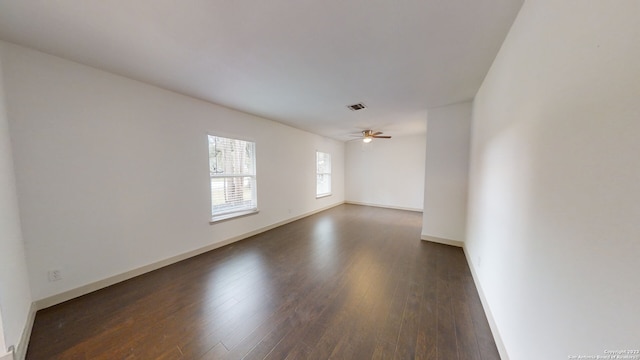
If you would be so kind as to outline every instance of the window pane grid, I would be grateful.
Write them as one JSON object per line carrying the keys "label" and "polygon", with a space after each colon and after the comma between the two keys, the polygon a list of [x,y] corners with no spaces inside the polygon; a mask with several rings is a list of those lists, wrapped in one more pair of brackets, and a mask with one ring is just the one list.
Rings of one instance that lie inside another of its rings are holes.
{"label": "window pane grid", "polygon": [[257,209],[255,162],[255,144],[252,142],[209,135],[209,154],[211,197],[211,211],[213,219],[222,215],[227,215],[235,213],[243,213]]}
{"label": "window pane grid", "polygon": [[317,197],[329,195],[331,194],[331,155],[327,153],[317,152],[316,155],[316,168],[317,178],[316,195]]}

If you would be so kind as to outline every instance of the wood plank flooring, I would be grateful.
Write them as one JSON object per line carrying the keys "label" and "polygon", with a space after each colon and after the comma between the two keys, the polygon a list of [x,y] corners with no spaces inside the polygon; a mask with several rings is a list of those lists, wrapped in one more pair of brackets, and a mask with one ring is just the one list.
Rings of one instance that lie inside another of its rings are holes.
{"label": "wood plank flooring", "polygon": [[456,359],[500,359],[461,248],[420,241],[421,213],[352,205],[342,205],[250,238],[37,312],[26,359]]}

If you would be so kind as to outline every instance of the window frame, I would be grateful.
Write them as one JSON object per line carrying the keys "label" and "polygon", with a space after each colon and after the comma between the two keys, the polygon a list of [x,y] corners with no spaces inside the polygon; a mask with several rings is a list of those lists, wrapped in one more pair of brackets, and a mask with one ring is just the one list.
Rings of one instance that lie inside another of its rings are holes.
{"label": "window frame", "polygon": [[[316,150],[316,163],[315,161],[316,169],[316,199],[327,197],[332,195],[332,166],[331,153],[322,151]],[[320,176],[328,176],[329,180],[328,181],[329,188],[327,193],[318,193],[318,180]],[[326,155],[329,161],[329,165],[328,172],[320,172],[319,163],[320,158],[320,154]]]}
{"label": "window frame", "polygon": [[[207,133],[207,142],[209,170],[209,184],[210,224],[222,221],[245,216],[259,213],[258,205],[257,188],[257,147],[256,142],[232,135],[222,135],[214,133]],[[244,142],[245,143],[251,144],[251,148],[253,157],[251,173],[249,174],[226,174],[224,175],[211,173],[211,154],[209,151],[209,145],[210,137],[214,137]],[[252,202],[250,207],[222,212],[218,213],[214,213],[213,187],[212,182],[215,178],[219,179],[234,178],[251,178]]]}

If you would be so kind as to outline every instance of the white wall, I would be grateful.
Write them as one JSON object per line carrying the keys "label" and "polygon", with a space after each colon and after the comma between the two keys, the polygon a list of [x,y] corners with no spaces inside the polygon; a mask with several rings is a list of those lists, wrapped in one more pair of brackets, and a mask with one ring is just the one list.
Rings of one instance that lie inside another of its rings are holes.
{"label": "white wall", "polygon": [[427,130],[423,221],[422,238],[439,241],[451,241],[459,243],[465,241],[469,158],[470,127],[472,108],[472,102],[465,102],[442,107],[429,109]]}
{"label": "white wall", "polygon": [[346,142],[346,200],[353,203],[421,211],[423,207],[424,175],[425,134],[420,135],[395,137],[388,140],[378,139],[366,144],[358,140]]}
{"label": "white wall", "polygon": [[596,0],[526,1],[474,102],[467,251],[510,359],[567,359],[569,355],[602,356],[604,350],[639,349],[640,318],[640,164],[640,3],[636,0],[604,1]]}
{"label": "white wall", "polygon": [[12,345],[17,347],[26,324],[31,304],[31,295],[29,287],[27,266],[22,237],[15,183],[14,169],[5,100],[2,61],[1,56],[4,50],[0,47],[0,315],[0,357],[4,354],[5,350]]}
{"label": "white wall", "polygon": [[[191,98],[18,46],[2,43],[8,110],[14,154],[20,208],[33,296],[38,300],[168,258],[194,250],[344,201],[344,144],[257,117]],[[209,225],[210,201],[207,136],[208,132],[256,141],[259,214]],[[315,199],[315,149],[333,154],[333,196]],[[63,280],[48,283],[47,271],[51,269],[61,269]]]}

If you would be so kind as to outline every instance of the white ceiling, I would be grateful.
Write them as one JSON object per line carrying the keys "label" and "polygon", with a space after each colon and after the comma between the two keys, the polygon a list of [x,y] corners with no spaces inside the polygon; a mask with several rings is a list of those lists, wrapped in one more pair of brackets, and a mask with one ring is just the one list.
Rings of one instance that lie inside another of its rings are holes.
{"label": "white ceiling", "polygon": [[[32,0],[10,1],[0,1],[0,38],[9,41],[198,98],[268,118],[325,136],[346,140],[348,134],[369,128],[397,136],[425,132],[426,109],[472,99],[479,87],[521,5],[523,0],[190,0],[117,0],[101,1],[69,0],[47,1]],[[368,108],[357,112],[350,111],[346,105],[364,101]]]}

